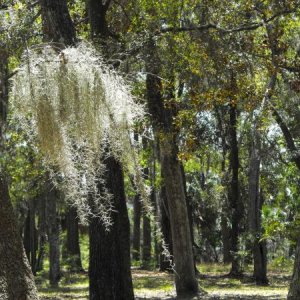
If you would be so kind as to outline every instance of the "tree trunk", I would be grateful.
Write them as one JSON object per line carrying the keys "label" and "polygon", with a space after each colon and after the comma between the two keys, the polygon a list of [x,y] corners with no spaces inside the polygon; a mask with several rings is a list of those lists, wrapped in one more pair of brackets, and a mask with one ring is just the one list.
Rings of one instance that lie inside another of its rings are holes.
{"label": "tree trunk", "polygon": [[272,107],[272,113],[277,123],[281,129],[282,132],[285,139],[288,150],[289,150],[292,157],[292,161],[296,164],[297,167],[300,171],[300,152],[296,145],[293,137],[289,129],[283,119],[274,107]]}
{"label": "tree trunk", "polygon": [[24,246],[26,254],[27,257],[30,263],[32,271],[35,276],[36,272],[36,263],[37,241],[37,232],[35,224],[35,199],[30,199],[28,205],[28,210],[26,219],[25,223],[24,234]]}
{"label": "tree trunk", "polygon": [[163,172],[169,211],[172,236],[172,242],[174,258],[175,282],[177,295],[180,296],[191,294],[197,294],[198,290],[198,285],[195,274],[194,261],[190,229],[183,181],[180,163],[177,157],[178,153],[173,140],[166,136],[161,141],[160,153],[161,161],[161,165]]}
{"label": "tree trunk", "polygon": [[162,88],[161,80],[159,76],[160,70],[160,66],[158,54],[156,49],[155,42],[151,39],[148,43],[147,51],[153,54],[146,57],[146,70],[147,72],[146,85],[149,111],[151,115],[155,136],[160,137],[160,153],[161,165],[165,186],[169,212],[175,268],[175,281],[177,296],[194,295],[198,294],[198,284],[196,278],[195,271],[190,228],[186,203],[186,198],[180,163],[177,156],[178,152],[175,139],[176,133],[173,127],[173,111],[165,107],[161,92]]}
{"label": "tree trunk", "polygon": [[23,242],[24,248],[28,261],[30,262],[30,228],[30,209],[28,206],[27,215],[25,221],[23,233]]}
{"label": "tree trunk", "polygon": [[[49,43],[58,43],[57,47],[61,48],[73,45],[77,42],[75,29],[69,13],[66,0],[39,0],[41,9],[43,32],[44,40]],[[59,237],[59,225],[56,206],[56,202],[58,195],[58,191],[48,181],[46,184],[46,211],[48,230],[48,239],[50,248],[49,251],[50,269],[49,274],[50,284],[57,287],[60,277],[60,260]]]}
{"label": "tree trunk", "polygon": [[[300,153],[297,147],[293,137],[289,129],[283,119],[273,106],[272,112],[275,119],[281,129],[287,145],[287,147],[290,152],[292,156],[292,160],[300,171]],[[295,259],[293,272],[292,279],[290,284],[289,291],[287,299],[290,300],[296,300],[300,299],[300,238],[298,238],[295,254]]]}
{"label": "tree trunk", "polygon": [[260,159],[261,145],[260,138],[258,132],[253,132],[253,139],[250,153],[249,176],[249,201],[248,214],[249,229],[251,237],[253,258],[254,260],[254,270],[253,275],[257,285],[264,285],[268,284],[267,275],[267,265],[266,248],[265,241],[260,241],[262,233],[261,216],[261,212],[263,201],[262,195],[260,194],[259,189],[260,169],[261,157]]}
{"label": "tree trunk", "polygon": [[[119,162],[113,157],[108,157],[105,162],[106,168],[106,187],[113,196],[113,203],[114,210],[111,215],[112,221],[112,225],[108,233],[99,219],[93,219],[90,224],[90,267],[89,271],[90,283],[90,299],[95,299],[99,300],[104,299],[134,299],[131,271],[130,254],[130,228],[124,188],[124,181],[122,168]],[[98,38],[100,43],[104,48],[104,52],[107,56],[111,55],[110,51],[105,44],[109,36],[109,32],[108,25],[106,21],[106,14],[111,1],[107,1],[103,5],[103,1],[93,0],[87,0],[87,6],[89,13],[89,22],[91,25],[91,33],[95,43]]]}
{"label": "tree trunk", "polygon": [[68,207],[66,215],[66,234],[67,232],[66,241],[66,253],[68,257],[69,266],[71,267],[71,271],[77,272],[83,270],[81,260],[81,256],[79,240],[79,227],[78,220],[77,211],[75,207]]}
{"label": "tree trunk", "polygon": [[134,212],[133,229],[133,249],[132,258],[135,260],[139,261],[140,259],[140,243],[141,223],[141,208],[140,195],[137,193],[134,198],[133,208]]}
{"label": "tree trunk", "polygon": [[149,266],[151,259],[151,224],[150,217],[146,214],[148,213],[144,212],[143,217],[143,238],[142,257],[142,268],[147,269],[149,268]]}
{"label": "tree trunk", "polygon": [[106,17],[107,11],[109,7],[110,3],[110,1],[106,1],[105,5],[104,3],[103,5],[103,1],[93,0],[88,0],[87,3],[87,9],[90,22],[92,39],[101,39],[101,43],[105,42],[105,41],[109,35],[109,31],[107,22]]}
{"label": "tree trunk", "polygon": [[22,243],[21,237],[18,230],[16,221],[11,203],[10,203],[7,185],[2,175],[0,177],[0,299],[16,300],[31,299],[38,299],[37,291],[35,287],[34,280]]}
{"label": "tree trunk", "polygon": [[297,242],[296,250],[295,255],[295,259],[293,273],[292,278],[289,289],[287,300],[296,300],[300,299],[300,237]]}
{"label": "tree trunk", "polygon": [[[157,236],[158,229],[157,225],[158,225],[155,221],[153,225],[153,230],[154,234],[153,234],[154,254],[154,259],[156,267],[160,266],[159,265],[159,256],[160,252],[158,238],[158,234]],[[151,196],[151,202],[154,209],[154,216],[157,217],[158,215],[158,210],[155,183],[155,175],[156,177],[155,170],[155,161],[154,164],[153,170],[154,168],[154,170],[151,176],[152,183],[151,185],[152,189]]]}
{"label": "tree trunk", "polygon": [[231,241],[232,265],[230,275],[234,277],[239,277],[242,271],[241,268],[241,258],[238,252],[239,250],[239,239],[242,216],[243,216],[243,210],[242,203],[240,198],[239,183],[239,158],[237,136],[237,125],[236,108],[233,104],[230,107],[230,118],[229,131],[231,148],[230,161],[230,165],[232,174],[230,186],[230,196],[229,198],[232,211]]}
{"label": "tree trunk", "polygon": [[58,47],[70,46],[76,43],[76,34],[74,26],[70,17],[68,9],[66,0],[39,0],[41,8],[42,17],[42,21],[44,40],[47,42],[52,42],[62,44]]}
{"label": "tree trunk", "polygon": [[192,214],[193,209],[192,204],[192,200],[190,196],[188,195],[187,190],[185,172],[184,167],[182,163],[180,163],[184,189],[186,200],[186,204],[188,216],[189,224],[191,239],[193,253],[194,259],[194,266],[196,275],[199,271],[197,268],[196,261],[196,257],[194,249],[195,242],[194,235],[194,231],[193,212]]}
{"label": "tree trunk", "polygon": [[46,185],[46,204],[47,226],[48,231],[49,253],[49,275],[50,285],[54,287],[58,286],[59,281],[61,276],[60,271],[60,224],[57,211],[57,202],[59,194],[56,188],[49,182]]}
{"label": "tree trunk", "polygon": [[36,271],[40,271],[43,270],[43,264],[45,252],[45,246],[47,241],[46,234],[47,230],[46,209],[46,196],[44,192],[39,198],[38,204],[38,225],[39,245],[38,249],[39,248],[36,265]]}
{"label": "tree trunk", "polygon": [[223,208],[222,210],[221,223],[221,228],[223,251],[223,262],[224,264],[228,264],[232,262],[231,249],[231,243],[230,228],[228,223],[227,218],[225,214],[228,213],[228,210]]}
{"label": "tree trunk", "polygon": [[[162,234],[165,244],[171,256],[173,255],[172,240],[171,230],[170,225],[170,221],[168,207],[168,203],[166,197],[166,192],[164,184],[161,188],[161,190],[159,202],[159,209],[160,213],[159,215]],[[172,262],[169,257],[165,257],[164,252],[163,254],[164,248],[163,250],[161,246],[160,263],[160,271],[171,271],[172,266]]]}
{"label": "tree trunk", "polygon": [[106,172],[104,177],[106,181],[105,186],[112,197],[113,210],[111,214],[112,223],[109,232],[98,218],[93,218],[90,223],[89,231],[90,239],[90,260],[89,268],[90,288],[90,300],[129,300],[134,299],[130,265],[130,245],[129,236],[130,226],[127,211],[124,187],[124,182],[122,169],[120,163],[110,156],[105,160]]}
{"label": "tree trunk", "polygon": [[[142,257],[142,268],[146,268],[145,269],[149,268],[149,266],[151,258],[151,222],[150,217],[147,213],[147,211],[143,211],[143,238]],[[145,168],[144,170],[144,174],[145,180],[149,180],[149,168]],[[143,145],[144,143],[145,150],[146,148],[146,144],[144,141]]]}
{"label": "tree trunk", "polygon": [[[29,299],[33,300],[38,299],[37,291],[34,282],[34,278],[27,259],[17,225],[17,221],[15,217],[12,205],[9,198],[8,186],[3,174],[0,173],[0,299],[17,300]],[[4,49],[0,49],[0,151],[3,156],[4,148],[4,137],[6,122],[8,99],[8,84],[7,80],[8,74],[8,56]]]}
{"label": "tree trunk", "polygon": [[[230,214],[228,205],[230,193],[225,194],[224,192],[222,204],[221,221],[221,229],[222,241],[223,249],[222,247],[223,255],[223,263],[228,264],[232,262],[231,247],[231,234],[230,229],[229,218]],[[224,120],[225,112],[224,108],[216,106],[215,110],[218,128],[219,134],[220,139],[221,137],[222,149],[222,160],[221,164],[222,178],[222,185],[228,189],[227,177],[228,173],[226,169],[226,160],[228,147],[227,144],[227,137],[228,133],[226,129],[226,124],[225,126],[226,121]]]}

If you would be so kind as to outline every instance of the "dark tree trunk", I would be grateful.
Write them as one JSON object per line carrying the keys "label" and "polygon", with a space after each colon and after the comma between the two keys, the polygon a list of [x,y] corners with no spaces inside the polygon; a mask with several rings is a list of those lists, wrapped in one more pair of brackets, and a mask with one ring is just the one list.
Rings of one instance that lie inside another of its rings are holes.
{"label": "dark tree trunk", "polygon": [[27,257],[30,263],[32,271],[35,276],[36,272],[36,255],[38,243],[37,242],[37,232],[35,222],[35,199],[33,199],[29,201],[28,206],[28,210],[26,219],[25,223],[24,234],[24,246],[26,254]]}
{"label": "dark tree trunk", "polygon": [[223,251],[223,262],[224,264],[228,264],[232,262],[231,249],[231,239],[230,228],[228,222],[227,215],[228,217],[228,209],[224,209],[223,207],[222,211],[221,222],[221,228]]}
{"label": "dark tree trunk", "polygon": [[134,212],[133,229],[133,249],[132,258],[137,261],[140,260],[140,242],[141,236],[140,238],[141,228],[141,208],[140,195],[138,194],[136,194],[134,198],[133,208]]}
{"label": "dark tree trunk", "polygon": [[46,196],[44,192],[39,198],[38,204],[38,225],[39,245],[38,249],[39,248],[36,265],[36,271],[40,271],[43,270],[43,264],[45,253],[45,247],[47,240],[46,236],[47,234],[47,230],[46,209]]}
{"label": "dark tree trunk", "polygon": [[88,0],[87,3],[88,13],[90,22],[91,30],[91,35],[93,39],[101,39],[103,44],[109,35],[108,22],[107,24],[106,15],[111,1],[109,0],[105,1],[105,4],[103,4],[103,1],[93,0]]}
{"label": "dark tree trunk", "polygon": [[91,220],[89,232],[90,238],[90,262],[89,267],[90,289],[90,300],[129,300],[134,299],[130,265],[130,260],[129,221],[127,211],[124,187],[124,182],[122,169],[120,164],[114,158],[110,157],[105,160],[106,172],[104,177],[106,181],[105,186],[112,197],[113,210],[111,213],[112,225],[109,231],[107,231],[101,221],[97,217]]}
{"label": "dark tree trunk", "polygon": [[[221,231],[222,241],[223,249],[222,247],[223,257],[223,263],[228,264],[232,262],[231,247],[230,219],[230,214],[228,205],[230,193],[225,194],[224,192],[222,204],[221,223]],[[225,111],[220,107],[216,107],[215,111],[217,120],[219,135],[221,139],[222,145],[222,161],[221,165],[222,175],[222,185],[228,189],[227,176],[228,178],[228,172],[226,169],[226,160],[228,147],[227,144],[227,137],[228,133],[226,129],[225,120],[224,121]]]}
{"label": "dark tree trunk", "polygon": [[66,241],[66,253],[68,257],[68,261],[72,271],[76,272],[81,271],[83,270],[81,260],[81,256],[79,240],[79,227],[78,220],[77,211],[75,207],[68,207],[66,215],[66,234],[67,232]]}
{"label": "dark tree trunk", "polygon": [[[160,266],[159,265],[159,258],[160,252],[158,238],[157,234],[158,229],[157,225],[159,225],[155,222],[154,221],[153,227],[154,235],[153,233],[154,252],[154,258],[156,263],[156,267]],[[151,202],[154,209],[154,214],[157,218],[158,214],[158,210],[156,193],[155,184],[155,170],[154,172],[151,176],[152,176],[152,185]],[[155,169],[155,165],[154,168]]]}
{"label": "dark tree trunk", "polygon": [[181,169],[181,165],[177,157],[178,151],[175,138],[176,132],[172,125],[173,111],[165,107],[161,93],[162,85],[160,77],[159,79],[160,67],[159,59],[154,40],[149,40],[147,49],[152,55],[147,57],[146,62],[146,70],[147,72],[146,85],[149,111],[151,115],[153,127],[156,134],[160,139],[160,152],[161,166],[164,177],[164,182],[166,189],[172,236],[172,242],[176,275],[175,278],[176,291],[178,296],[189,295],[196,295],[198,292],[198,285],[195,274],[194,261],[191,237],[184,185]]}
{"label": "dark tree trunk", "polygon": [[61,276],[60,271],[60,224],[57,209],[57,202],[59,194],[56,188],[49,182],[47,182],[46,187],[46,204],[47,226],[48,231],[49,253],[49,278],[51,286],[57,286]]}
{"label": "dark tree trunk", "polygon": [[[119,162],[113,157],[108,157],[105,162],[106,168],[106,187],[113,196],[113,203],[114,210],[111,215],[112,221],[112,225],[109,232],[106,231],[101,221],[97,219],[93,219],[90,224],[90,267],[89,271],[90,283],[90,299],[96,300],[107,299],[122,299],[127,300],[134,299],[131,271],[130,254],[130,228],[124,188],[124,181],[122,168]],[[91,33],[94,40],[97,38],[104,47],[109,35],[108,25],[106,21],[106,14],[111,1],[107,0],[103,5],[103,1],[91,0],[87,0],[87,6],[89,13],[89,21],[91,25]],[[108,56],[110,49],[104,48],[104,53]]]}
{"label": "dark tree trunk", "polygon": [[149,268],[151,259],[151,224],[150,217],[146,214],[148,213],[144,212],[143,217],[143,238],[142,257],[142,268],[146,269]]}
{"label": "dark tree trunk", "polygon": [[265,241],[260,241],[262,234],[261,215],[261,211],[263,203],[263,198],[259,191],[260,169],[261,158],[260,155],[261,149],[261,145],[260,138],[258,132],[253,132],[253,139],[250,152],[249,175],[249,199],[248,214],[249,230],[251,237],[253,258],[254,262],[254,270],[253,275],[257,285],[264,285],[268,284],[267,275],[267,267],[266,246]]}
{"label": "dark tree trunk", "polygon": [[44,40],[47,42],[52,42],[57,43],[68,46],[72,45],[76,43],[76,34],[74,26],[70,17],[68,9],[66,0],[39,0],[41,8],[43,29]]}
{"label": "dark tree trunk", "polygon": [[[34,282],[34,278],[29,265],[24,249],[11,202],[10,201],[7,183],[5,179],[4,174],[0,174],[0,299],[17,300],[29,299],[33,300],[38,299],[37,291]],[[4,49],[0,49],[0,151],[3,156],[4,148],[4,137],[6,122],[8,98],[8,84],[7,80],[8,74],[8,59],[7,54]]]}
{"label": "dark tree trunk", "polygon": [[239,253],[239,239],[241,223],[242,218],[243,214],[243,206],[241,202],[240,196],[239,185],[239,156],[237,136],[237,123],[236,108],[233,104],[230,107],[230,119],[229,130],[231,151],[230,156],[230,166],[232,174],[231,173],[230,194],[229,199],[231,203],[230,204],[232,211],[231,240],[232,265],[230,275],[234,277],[241,275],[241,259]]}
{"label": "dark tree trunk", "polygon": [[38,299],[37,291],[35,287],[34,280],[23,246],[20,234],[16,225],[17,223],[14,215],[13,208],[10,202],[7,184],[1,174],[0,179],[0,299],[16,300],[31,299]]}
{"label": "dark tree trunk", "polygon": [[296,145],[293,137],[289,129],[283,119],[274,107],[272,107],[272,112],[274,117],[282,132],[286,142],[287,147],[290,152],[292,157],[292,161],[296,164],[297,167],[300,171],[300,154],[299,150]]}
{"label": "dark tree trunk", "polygon": [[[164,184],[161,188],[161,190],[159,202],[159,207],[160,215],[159,215],[162,234],[164,241],[165,245],[167,248],[171,256],[173,255],[172,242],[172,238],[170,225],[170,221],[168,207],[168,203],[166,197],[166,192]],[[160,265],[160,271],[171,271],[172,265],[172,261],[170,261],[170,258],[165,256],[163,252],[164,250],[161,244]]]}
{"label": "dark tree trunk", "polygon": [[293,273],[292,278],[289,289],[287,300],[296,300],[300,299],[300,237],[297,242],[296,250],[295,255],[295,259]]}
{"label": "dark tree trunk", "polygon": [[[142,257],[142,267],[146,269],[150,267],[149,266],[151,258],[151,222],[150,217],[147,213],[147,211],[143,211],[143,238]],[[145,180],[149,180],[149,168],[145,168],[144,170],[144,174]],[[144,143],[145,149],[146,147],[146,143]]]}
{"label": "dark tree trunk", "polygon": [[31,252],[30,245],[30,209],[28,208],[24,226],[23,241],[23,243],[26,255],[29,262],[30,262],[30,250]]}

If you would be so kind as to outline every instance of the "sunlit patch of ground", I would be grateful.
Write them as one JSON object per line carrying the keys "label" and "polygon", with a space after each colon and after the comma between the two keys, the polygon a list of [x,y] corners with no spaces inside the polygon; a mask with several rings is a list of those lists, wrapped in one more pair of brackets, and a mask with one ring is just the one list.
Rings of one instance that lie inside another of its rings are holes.
{"label": "sunlit patch of ground", "polygon": [[[286,299],[290,277],[288,272],[280,273],[273,270],[269,273],[270,286],[256,286],[251,279],[249,271],[241,280],[225,277],[229,270],[229,266],[217,265],[205,265],[200,267],[201,274],[199,278],[200,285],[208,294],[195,299],[211,300],[215,299],[234,300],[238,299],[243,300],[277,300]],[[132,270],[135,293],[137,299],[175,299],[175,292],[173,280],[173,275],[165,272],[138,270],[140,269],[134,269]],[[65,299],[84,300],[88,299],[88,279],[87,274],[71,274],[66,272],[60,283],[60,287],[56,288],[50,288],[44,275],[37,278],[38,288],[42,299],[64,300]]]}

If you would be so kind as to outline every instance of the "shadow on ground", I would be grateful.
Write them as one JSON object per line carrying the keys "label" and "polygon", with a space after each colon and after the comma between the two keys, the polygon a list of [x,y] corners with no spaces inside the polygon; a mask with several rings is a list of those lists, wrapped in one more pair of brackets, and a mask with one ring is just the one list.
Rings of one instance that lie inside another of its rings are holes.
{"label": "shadow on ground", "polygon": [[[208,294],[197,297],[189,298],[176,298],[172,274],[155,271],[133,270],[133,278],[136,300],[148,299],[146,300],[171,300],[175,299],[180,300],[247,300],[281,300],[286,299],[288,288],[288,284],[290,279],[289,274],[269,273],[270,284],[267,286],[256,286],[251,277],[247,275],[240,279],[229,278],[226,273],[208,272],[204,275],[199,276],[199,284]],[[58,288],[52,288],[48,287],[45,280],[40,280],[39,285],[40,296],[42,300],[62,300],[66,299],[83,300],[88,300],[88,281],[87,274],[66,274]]]}

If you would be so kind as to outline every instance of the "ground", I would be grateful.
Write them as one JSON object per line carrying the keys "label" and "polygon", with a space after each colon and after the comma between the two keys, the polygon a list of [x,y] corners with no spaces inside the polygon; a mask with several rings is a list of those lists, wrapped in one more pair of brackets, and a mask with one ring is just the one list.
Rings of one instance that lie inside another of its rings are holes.
{"label": "ground", "polygon": [[[249,300],[247,299],[262,300],[275,300],[286,299],[288,289],[288,285],[290,277],[290,272],[280,268],[270,270],[269,275],[270,285],[266,287],[258,287],[252,281],[249,272],[240,280],[225,277],[230,267],[226,266],[211,264],[199,266],[201,274],[199,277],[199,284],[208,294],[197,299],[209,300],[216,299],[224,299],[228,300],[235,299]],[[156,271],[147,271],[133,268],[133,279],[136,299],[175,299],[175,294],[172,277],[173,275]],[[63,277],[58,288],[50,288],[42,275],[36,278],[41,298],[44,300],[48,299],[57,300],[73,299],[76,300],[84,300],[88,299],[88,281],[87,274],[74,274],[64,271]]]}

